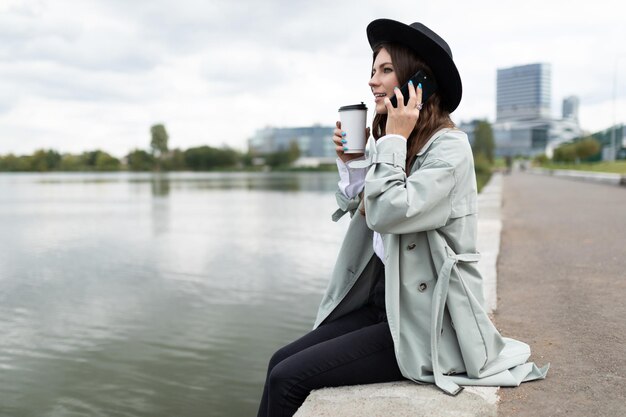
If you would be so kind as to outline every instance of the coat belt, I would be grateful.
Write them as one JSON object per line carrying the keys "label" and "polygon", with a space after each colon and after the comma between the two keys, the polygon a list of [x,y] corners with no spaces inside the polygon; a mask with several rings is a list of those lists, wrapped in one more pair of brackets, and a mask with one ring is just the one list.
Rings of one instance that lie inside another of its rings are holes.
{"label": "coat belt", "polygon": [[480,254],[476,253],[459,254],[455,254],[450,248],[446,246],[447,257],[442,266],[438,274],[438,278],[433,292],[431,322],[431,351],[432,369],[436,385],[445,392],[450,395],[456,395],[464,389],[458,385],[445,375],[442,372],[439,362],[439,340],[443,326],[444,310],[448,293],[451,274],[454,267],[458,262],[476,262],[480,260]]}

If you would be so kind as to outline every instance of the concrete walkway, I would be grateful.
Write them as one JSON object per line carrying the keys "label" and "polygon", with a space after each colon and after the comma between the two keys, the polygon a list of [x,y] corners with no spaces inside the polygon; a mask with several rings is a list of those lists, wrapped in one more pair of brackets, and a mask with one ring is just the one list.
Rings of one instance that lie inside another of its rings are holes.
{"label": "concrete walkway", "polygon": [[558,416],[579,417],[626,416],[626,188],[575,181],[557,177],[519,173],[504,177],[503,194],[503,228],[498,268],[498,295],[499,307],[495,315],[496,324],[503,334],[529,343],[533,352],[531,359],[541,365],[550,362],[552,367],[545,380],[528,383],[514,389],[504,388],[500,390],[499,416]]}
{"label": "concrete walkway", "polygon": [[[394,382],[396,383],[375,384],[324,389],[313,391],[294,417],[374,417],[378,416],[401,417],[436,417],[440,416],[461,417],[495,417],[497,413],[497,387],[468,387],[456,397],[449,396],[431,385],[420,385],[410,382]],[[490,311],[496,309],[496,265],[500,244],[501,222],[502,176],[495,173],[479,195],[478,248],[482,256],[478,266],[483,276],[486,308]]]}

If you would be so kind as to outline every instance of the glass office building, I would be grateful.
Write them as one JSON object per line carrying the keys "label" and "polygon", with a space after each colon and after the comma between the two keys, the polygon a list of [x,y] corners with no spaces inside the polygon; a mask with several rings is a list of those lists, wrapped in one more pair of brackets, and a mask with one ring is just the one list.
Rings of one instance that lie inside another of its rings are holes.
{"label": "glass office building", "polygon": [[497,70],[496,122],[531,120],[550,118],[551,108],[551,65],[546,63],[536,63]]}
{"label": "glass office building", "polygon": [[291,143],[296,143],[300,151],[301,157],[329,158],[334,161],[336,157],[334,141],[332,141],[334,126],[325,126],[316,125],[305,127],[294,127],[286,128],[268,127],[257,130],[253,137],[248,140],[249,150],[254,154],[261,155],[289,149]]}
{"label": "glass office building", "polygon": [[579,98],[576,96],[570,96],[563,99],[562,108],[562,113],[563,119],[569,119],[578,120],[579,108]]}
{"label": "glass office building", "polygon": [[579,101],[576,96],[566,97],[563,102],[563,111],[562,118],[554,118],[551,114],[551,66],[547,63],[535,63],[497,70],[496,115],[496,121],[493,126],[496,149],[495,153],[499,156],[514,155],[532,156],[546,152],[564,142],[580,136],[582,132],[578,124],[578,111]]}

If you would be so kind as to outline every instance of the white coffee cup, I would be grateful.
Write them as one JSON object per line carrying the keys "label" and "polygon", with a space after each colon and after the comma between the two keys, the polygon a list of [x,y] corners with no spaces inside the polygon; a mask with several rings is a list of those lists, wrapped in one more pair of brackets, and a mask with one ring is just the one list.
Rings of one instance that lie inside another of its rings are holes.
{"label": "white coffee cup", "polygon": [[366,135],[367,106],[362,102],[360,104],[343,106],[339,108],[339,115],[341,123],[341,130],[347,134],[344,138],[347,142],[344,146],[348,148],[348,150],[344,150],[344,154],[365,153]]}

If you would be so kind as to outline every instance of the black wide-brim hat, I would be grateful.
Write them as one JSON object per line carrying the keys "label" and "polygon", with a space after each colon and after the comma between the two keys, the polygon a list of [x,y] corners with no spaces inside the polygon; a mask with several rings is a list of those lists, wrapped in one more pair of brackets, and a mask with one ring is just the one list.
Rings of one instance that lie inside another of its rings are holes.
{"label": "black wide-brim hat", "polygon": [[437,82],[440,95],[445,109],[452,113],[458,107],[462,96],[462,85],[460,75],[453,60],[451,49],[442,38],[423,24],[416,22],[409,25],[389,19],[378,19],[371,22],[367,27],[368,40],[373,50],[382,43],[396,43],[404,45],[412,50],[430,67]]}

